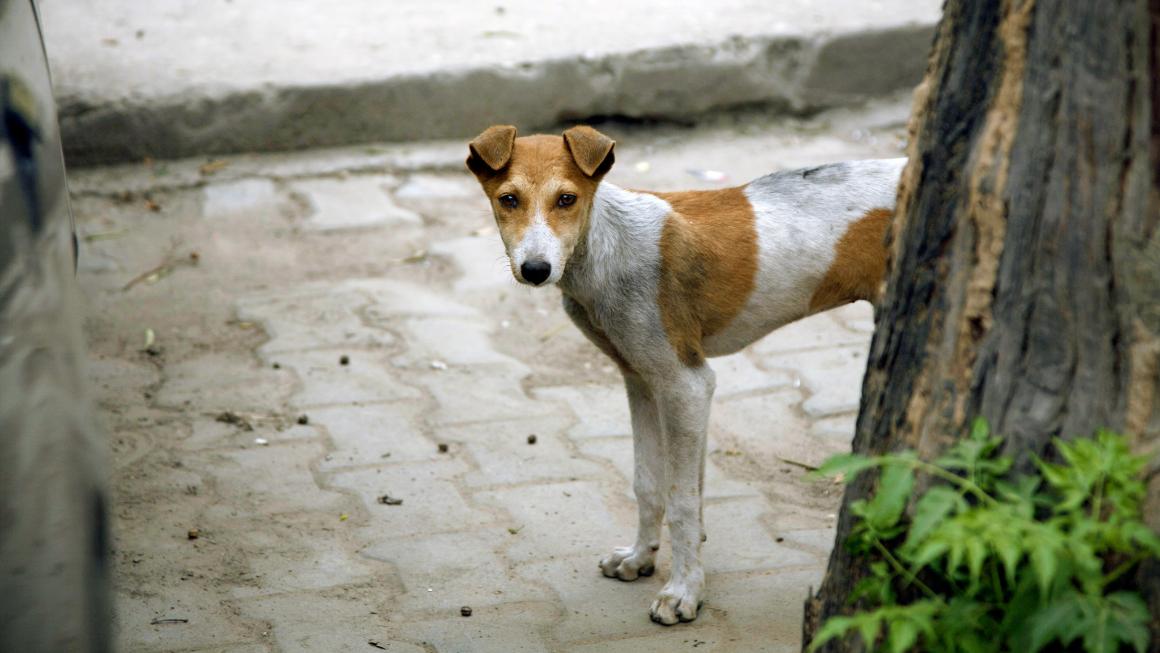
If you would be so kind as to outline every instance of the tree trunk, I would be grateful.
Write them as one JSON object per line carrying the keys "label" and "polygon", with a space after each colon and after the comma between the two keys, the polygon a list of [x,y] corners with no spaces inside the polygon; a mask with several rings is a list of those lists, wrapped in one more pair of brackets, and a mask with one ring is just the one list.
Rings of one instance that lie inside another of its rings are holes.
{"label": "tree trunk", "polygon": [[[924,80],[917,92],[910,130],[909,163],[901,180],[885,299],[878,311],[853,449],[869,455],[911,447],[928,460],[948,447],[977,415],[986,418],[1024,471],[1032,454],[1045,454],[1052,437],[1086,436],[1103,426],[1129,434],[1140,452],[1156,452],[1160,437],[1160,0],[947,0]],[[846,611],[849,592],[864,572],[862,561],[850,558],[843,544],[852,526],[849,503],[868,494],[872,481],[864,479],[849,486],[838,522],[837,539],[822,587],[806,604],[805,643],[827,617]],[[1160,570],[1149,568],[1139,574],[1153,610],[1153,634],[1160,632]],[[1160,475],[1152,474],[1147,518],[1154,529],[1160,527]]]}

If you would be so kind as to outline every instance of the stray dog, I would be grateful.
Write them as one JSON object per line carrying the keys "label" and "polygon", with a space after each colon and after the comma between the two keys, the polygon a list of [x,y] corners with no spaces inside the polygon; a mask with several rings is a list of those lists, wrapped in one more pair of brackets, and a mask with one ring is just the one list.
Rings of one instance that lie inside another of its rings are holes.
{"label": "stray dog", "polygon": [[516,280],[534,286],[557,285],[563,293],[563,308],[577,327],[621,368],[630,405],[635,457],[634,489],[639,509],[639,531],[634,545],[618,548],[598,563],[604,575],[630,581],[653,573],[663,517],[668,517],[672,548],[672,574],[650,607],[651,619],[666,625],[694,619],[704,599],[705,581],[700,552],[703,540],[702,501],[708,417],[716,379],[705,358],[734,353],[779,327],[802,317],[860,299],[875,300],[885,272],[885,233],[894,212],[896,190],[905,159],[848,162],[767,175],[742,186],[717,190],[678,192],[628,191],[601,180],[614,164],[614,140],[587,126],[572,127],[561,134],[519,137],[513,126],[492,126],[470,142],[467,164],[489,199]]}

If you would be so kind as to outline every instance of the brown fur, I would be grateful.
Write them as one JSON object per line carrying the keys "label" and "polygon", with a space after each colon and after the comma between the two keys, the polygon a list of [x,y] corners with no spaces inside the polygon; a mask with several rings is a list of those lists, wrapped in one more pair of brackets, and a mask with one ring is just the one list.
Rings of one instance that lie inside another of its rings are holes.
{"label": "brown fur", "polygon": [[835,259],[811,298],[809,309],[812,314],[861,299],[877,302],[880,286],[885,276],[886,256],[885,235],[893,217],[893,211],[883,208],[869,210],[861,219],[850,224],[847,230],[835,247]]}
{"label": "brown fur", "polygon": [[722,331],[744,307],[755,286],[758,263],[758,250],[755,215],[742,187],[721,190],[653,193],[669,203],[674,209],[662,231],[660,246],[662,265],[658,301],[667,338],[685,365],[696,366],[704,361],[703,339]]}
{"label": "brown fur", "polygon": [[[612,164],[595,166],[596,176],[589,176],[582,171],[563,137],[550,135],[533,135],[514,139],[500,170],[492,172],[468,159],[468,167],[475,173],[492,204],[498,227],[505,244],[519,242],[538,210],[544,215],[549,226],[561,241],[566,259],[581,239],[596,189],[604,170]],[[519,204],[515,209],[508,209],[499,204],[499,197],[509,193],[517,197]],[[557,200],[562,193],[577,195],[576,203],[567,207],[557,206]],[[577,145],[585,141],[583,133],[570,140]],[[602,151],[611,159],[611,140]],[[591,164],[590,149],[585,151],[585,162]]]}

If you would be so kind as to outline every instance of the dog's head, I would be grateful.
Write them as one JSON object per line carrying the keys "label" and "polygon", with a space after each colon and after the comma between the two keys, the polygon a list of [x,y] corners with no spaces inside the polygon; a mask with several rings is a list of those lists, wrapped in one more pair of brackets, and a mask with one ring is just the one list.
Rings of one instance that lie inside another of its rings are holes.
{"label": "dog's head", "polygon": [[491,203],[496,222],[506,249],[513,274],[518,281],[536,286],[555,283],[561,278],[569,258],[585,233],[597,185],[614,163],[613,140],[590,127],[578,126],[564,131],[562,136],[538,135],[516,138],[516,128],[511,126],[491,126],[470,143],[467,166],[480,182]]}

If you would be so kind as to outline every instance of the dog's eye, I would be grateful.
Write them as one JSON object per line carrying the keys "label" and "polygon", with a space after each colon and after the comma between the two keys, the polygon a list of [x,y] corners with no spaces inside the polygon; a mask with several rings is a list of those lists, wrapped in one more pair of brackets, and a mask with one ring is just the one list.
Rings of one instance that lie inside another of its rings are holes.
{"label": "dog's eye", "polygon": [[558,206],[563,207],[567,207],[573,205],[577,199],[575,195],[566,193],[560,195],[557,202]]}
{"label": "dog's eye", "polygon": [[517,208],[518,204],[518,200],[513,194],[503,194],[498,199],[500,205],[509,210]]}

